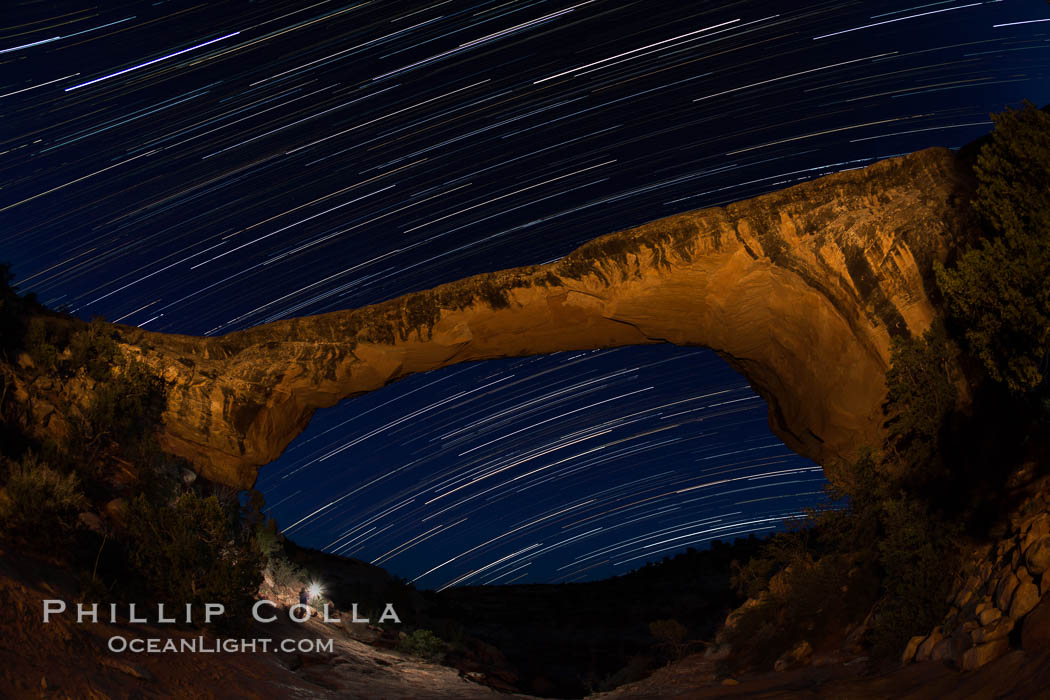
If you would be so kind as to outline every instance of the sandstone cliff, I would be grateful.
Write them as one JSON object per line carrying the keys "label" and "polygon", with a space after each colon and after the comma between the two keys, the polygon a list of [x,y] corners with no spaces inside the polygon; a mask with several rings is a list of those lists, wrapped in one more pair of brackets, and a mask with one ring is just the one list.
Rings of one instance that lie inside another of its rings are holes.
{"label": "sandstone cliff", "polygon": [[215,338],[166,335],[122,326],[124,349],[160,371],[171,387],[162,442],[166,450],[189,459],[206,478],[241,488],[251,486],[260,467],[273,460],[306,425],[314,411],[412,374],[467,361],[660,342],[711,347],[742,373],[768,402],[771,428],[791,448],[829,467],[880,439],[882,403],[891,336],[921,333],[935,317],[929,294],[932,261],[946,258],[970,223],[963,203],[971,187],[969,167],[947,149],[931,149],[829,176],[735,204],[676,215],[596,239],[554,263],[485,274],[362,308],[276,322]]}

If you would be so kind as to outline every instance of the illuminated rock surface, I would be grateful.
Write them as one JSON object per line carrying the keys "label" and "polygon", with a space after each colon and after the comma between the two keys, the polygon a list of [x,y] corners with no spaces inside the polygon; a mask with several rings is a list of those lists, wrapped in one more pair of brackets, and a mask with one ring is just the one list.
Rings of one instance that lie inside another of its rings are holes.
{"label": "illuminated rock surface", "polygon": [[595,239],[555,263],[484,274],[359,309],[279,321],[216,338],[196,338],[123,328],[127,348],[163,373],[171,388],[162,445],[191,461],[206,478],[242,488],[252,485],[259,468],[276,458],[309,421],[314,411],[413,374],[468,361],[658,342],[711,347],[741,372],[769,403],[771,428],[788,446],[830,468],[862,446],[878,443],[891,337],[925,331],[935,315],[928,296],[932,262],[945,257],[968,226],[961,200],[969,188],[968,169],[948,149],[932,149],[843,172],[731,205],[680,214]]}

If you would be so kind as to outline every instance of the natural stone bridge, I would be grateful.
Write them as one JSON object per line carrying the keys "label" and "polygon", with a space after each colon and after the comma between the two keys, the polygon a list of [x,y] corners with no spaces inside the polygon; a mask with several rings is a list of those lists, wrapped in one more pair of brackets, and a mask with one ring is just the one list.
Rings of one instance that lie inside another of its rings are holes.
{"label": "natural stone bridge", "polygon": [[189,459],[206,478],[241,488],[250,487],[260,467],[275,459],[307,424],[315,410],[381,387],[404,376],[468,361],[650,343],[711,347],[743,374],[768,403],[771,429],[792,449],[829,467],[881,439],[884,386],[891,336],[925,331],[935,314],[928,295],[933,260],[944,259],[969,225],[963,200],[971,188],[969,168],[947,149],[931,149],[829,176],[735,204],[685,213],[593,240],[557,262],[481,275],[363,308],[275,322],[216,338],[166,335],[121,326],[125,348],[159,370],[171,386],[162,443],[168,451]]}

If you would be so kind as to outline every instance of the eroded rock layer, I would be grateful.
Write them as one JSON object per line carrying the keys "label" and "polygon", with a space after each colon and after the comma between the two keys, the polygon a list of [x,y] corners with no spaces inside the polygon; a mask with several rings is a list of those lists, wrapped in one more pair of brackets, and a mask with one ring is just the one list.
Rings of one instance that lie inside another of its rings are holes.
{"label": "eroded rock layer", "polygon": [[125,349],[161,371],[170,388],[162,445],[193,463],[206,478],[242,488],[252,485],[260,467],[276,458],[309,421],[314,411],[410,375],[466,361],[661,342],[712,348],[743,374],[768,402],[771,428],[791,448],[828,466],[879,440],[891,336],[923,332],[935,315],[927,292],[933,260],[944,259],[968,224],[962,203],[970,187],[968,169],[946,149],[932,149],[822,178],[739,203],[676,215],[596,239],[555,263],[481,275],[363,308],[275,322],[216,338],[181,337],[122,327]]}

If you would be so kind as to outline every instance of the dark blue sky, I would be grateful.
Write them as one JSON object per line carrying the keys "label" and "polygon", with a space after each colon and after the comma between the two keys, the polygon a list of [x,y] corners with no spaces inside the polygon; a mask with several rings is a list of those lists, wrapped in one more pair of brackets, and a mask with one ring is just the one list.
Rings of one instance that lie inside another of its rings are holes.
{"label": "dark blue sky", "polygon": [[[0,257],[11,261],[22,289],[86,318],[96,315],[158,331],[214,335],[280,318],[360,306],[483,271],[554,260],[587,239],[677,212],[725,203],[931,145],[957,147],[990,130],[988,113],[1022,101],[1050,102],[1050,21],[1050,5],[1036,0],[913,2],[551,2],[169,2],[7,3],[0,19]],[[485,582],[578,580],[615,574],[713,537],[767,530],[820,497],[821,471],[788,451],[768,432],[763,402],[709,350],[649,347],[484,363],[417,376],[322,413],[281,459],[263,470],[258,484],[279,521],[296,541],[376,562],[424,587]]]}

